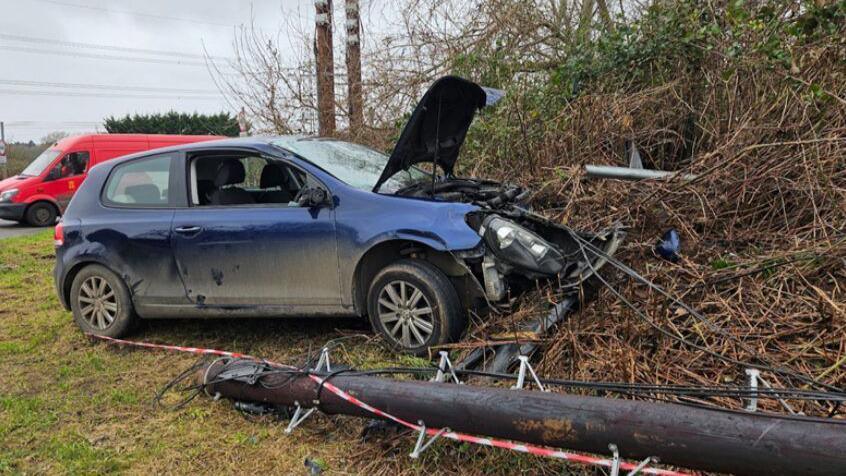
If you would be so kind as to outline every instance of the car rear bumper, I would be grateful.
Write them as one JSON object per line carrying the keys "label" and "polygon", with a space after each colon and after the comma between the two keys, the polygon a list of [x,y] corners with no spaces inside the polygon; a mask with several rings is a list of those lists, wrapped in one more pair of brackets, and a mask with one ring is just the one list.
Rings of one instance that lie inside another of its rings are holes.
{"label": "car rear bumper", "polygon": [[57,260],[53,270],[54,284],[59,301],[63,308],[67,310],[71,310],[70,305],[66,300],[63,286],[64,282],[64,267],[61,261],[61,257],[57,256]]}
{"label": "car rear bumper", "polygon": [[26,204],[22,203],[5,203],[0,205],[0,219],[12,220],[19,221],[23,219],[26,207]]}

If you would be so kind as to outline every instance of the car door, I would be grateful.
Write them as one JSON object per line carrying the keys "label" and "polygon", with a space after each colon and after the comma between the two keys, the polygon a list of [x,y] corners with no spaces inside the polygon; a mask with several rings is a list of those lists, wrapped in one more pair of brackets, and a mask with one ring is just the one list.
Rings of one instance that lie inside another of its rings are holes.
{"label": "car door", "polygon": [[177,317],[174,306],[189,305],[172,254],[170,236],[174,210],[187,205],[181,169],[184,169],[181,153],[172,152],[163,154],[156,154],[121,163],[112,169],[100,194],[102,208],[90,208],[86,214],[85,225],[88,240],[96,245],[91,248],[92,253],[106,255],[105,262],[113,263],[115,270],[127,280],[137,310],[142,317]]}
{"label": "car door", "polygon": [[[204,157],[200,155],[191,162],[188,187],[193,197],[189,208],[177,210],[173,219],[172,236],[174,253],[189,301],[208,308],[248,311],[253,310],[255,314],[320,314],[341,312],[341,306],[334,209],[331,205],[311,208],[301,207],[287,201],[283,203],[202,203],[197,192],[198,182],[213,181],[213,177],[203,177],[203,170],[216,170],[214,162],[203,162]],[[254,170],[246,170],[244,181],[220,180],[227,183],[217,188],[232,196],[261,195]],[[212,167],[201,166],[205,163],[211,163]]]}
{"label": "car door", "polygon": [[75,192],[84,179],[90,160],[90,152],[88,148],[81,148],[72,150],[64,154],[48,173],[45,179],[43,186],[44,193],[54,197],[61,211],[64,210]]}

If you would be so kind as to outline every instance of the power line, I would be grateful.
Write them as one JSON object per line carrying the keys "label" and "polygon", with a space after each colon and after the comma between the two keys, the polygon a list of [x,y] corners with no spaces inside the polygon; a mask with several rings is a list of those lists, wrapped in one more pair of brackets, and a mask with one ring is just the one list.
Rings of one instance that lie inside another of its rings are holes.
{"label": "power line", "polygon": [[15,126],[8,131],[51,131],[64,130],[68,131],[89,130],[95,130],[104,128],[102,124],[98,125],[84,126],[76,126],[72,125],[68,126],[60,126],[62,125],[54,126]]}
{"label": "power line", "polygon": [[211,25],[219,27],[235,28],[235,25],[223,23],[199,20],[188,18],[176,17],[140,12],[130,10],[114,9],[103,7],[73,3],[55,0],[36,0],[42,2],[69,7],[100,11],[110,13],[114,13],[130,15],[160,20],[178,21],[199,24]]}
{"label": "power line", "polygon": [[125,94],[107,93],[79,92],[69,91],[65,92],[57,91],[11,90],[13,89],[0,89],[0,94],[11,95],[57,96],[68,97],[90,97],[109,98],[132,99],[166,99],[189,100],[221,100],[223,96],[201,95],[177,95]]}
{"label": "power line", "polygon": [[176,93],[193,94],[216,94],[220,91],[209,89],[189,89],[133,86],[92,84],[80,83],[48,82],[0,79],[0,84],[19,86],[47,87],[100,90],[148,92]]}
{"label": "power line", "polygon": [[26,120],[22,121],[8,121],[4,123],[8,126],[23,127],[31,126],[36,127],[43,125],[46,127],[59,125],[72,126],[78,126],[83,127],[93,125],[100,125],[101,121],[39,121]]}
{"label": "power line", "polygon": [[209,59],[213,61],[227,61],[233,59],[228,57],[214,56],[173,51],[141,48],[125,47],[121,46],[78,42],[61,40],[0,33],[0,39],[39,44],[50,44],[74,48],[97,49],[101,50],[144,54],[162,56],[190,58],[197,60],[204,60]]}
{"label": "power line", "polygon": [[101,54],[78,52],[71,52],[60,50],[55,50],[16,46],[0,45],[0,49],[20,52],[42,54],[80,57],[85,58],[122,61],[140,63],[163,64],[168,64],[184,66],[199,66],[204,67],[208,65],[205,62],[193,61],[186,61],[151,58],[117,56]]}

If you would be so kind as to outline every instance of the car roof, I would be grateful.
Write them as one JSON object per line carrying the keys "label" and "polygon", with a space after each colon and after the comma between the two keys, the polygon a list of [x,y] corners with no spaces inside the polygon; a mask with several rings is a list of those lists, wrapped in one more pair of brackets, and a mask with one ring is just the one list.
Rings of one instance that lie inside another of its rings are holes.
{"label": "car roof", "polygon": [[182,144],[167,147],[152,149],[124,156],[103,162],[94,167],[104,167],[110,170],[120,164],[139,158],[170,152],[178,152],[183,153],[200,150],[206,151],[215,150],[253,149],[270,153],[271,146],[276,152],[283,151],[315,168],[333,180],[344,183],[322,167],[295,153],[278,146],[272,145],[272,141],[283,138],[292,138],[298,140],[316,140],[341,141],[337,139],[314,136],[292,135],[276,135],[274,136],[255,136],[226,139],[222,139]]}
{"label": "car roof", "polygon": [[198,142],[194,142],[159,148],[151,149],[120,157],[116,159],[105,162],[113,166],[136,158],[170,152],[189,152],[193,150],[207,150],[211,148],[217,149],[248,148],[262,148],[267,146],[273,137],[245,137],[243,138],[220,139]]}
{"label": "car roof", "polygon": [[338,139],[316,136],[294,135],[273,135],[271,136],[255,136],[234,138],[220,139],[198,142],[194,142],[153,149],[121,157],[116,160],[109,161],[109,163],[117,164],[127,160],[159,153],[174,152],[188,152],[197,150],[220,149],[251,148],[261,149],[270,146],[274,140],[285,138],[289,138],[299,140],[310,140],[333,141],[345,142]]}
{"label": "car roof", "polygon": [[153,139],[161,141],[203,141],[218,140],[222,136],[206,135],[186,135],[164,134],[83,134],[79,135],[70,136],[60,139],[53,145],[61,149],[66,149],[82,143],[89,144],[107,144],[111,143],[144,142]]}

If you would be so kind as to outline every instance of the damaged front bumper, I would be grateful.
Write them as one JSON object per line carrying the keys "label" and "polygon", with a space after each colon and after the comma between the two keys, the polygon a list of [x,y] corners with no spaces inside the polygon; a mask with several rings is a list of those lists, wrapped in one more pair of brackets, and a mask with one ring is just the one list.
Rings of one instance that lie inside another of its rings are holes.
{"label": "damaged front bumper", "polygon": [[[514,334],[542,337],[582,304],[582,300],[593,295],[591,279],[617,251],[625,237],[622,226],[615,226],[598,233],[583,232],[549,220],[531,210],[530,192],[523,187],[480,179],[450,177],[434,184],[421,182],[397,191],[397,195],[442,201],[461,202],[475,205],[479,208],[465,216],[466,223],[483,239],[475,249],[451,252],[475,283],[473,297],[486,301],[487,308],[495,312],[511,306],[512,298],[536,287],[538,282],[548,283],[560,298],[546,315],[519,324]],[[474,349],[460,361],[459,366],[466,369],[483,369],[496,372],[508,372],[516,363],[520,355],[532,355],[538,348],[536,341],[510,341]]]}
{"label": "damaged front bumper", "polygon": [[[467,224],[483,239],[475,249],[452,252],[454,256],[475,279],[479,291],[491,310],[510,306],[510,298],[535,287],[540,280],[552,285],[561,298],[546,315],[521,323],[515,331],[515,335],[531,335],[539,337],[553,329],[580,305],[585,296],[590,296],[588,280],[596,274],[617,251],[626,235],[621,226],[616,226],[598,233],[582,232],[549,220],[531,211],[530,192],[522,187],[485,180],[462,178],[451,178],[435,184],[420,183],[399,191],[397,195],[476,204],[479,209],[466,215]],[[519,356],[531,356],[538,348],[538,344],[531,340],[522,342],[508,341],[498,344],[475,348],[457,364],[461,368],[506,373],[515,366]]]}
{"label": "damaged front bumper", "polygon": [[[578,307],[583,296],[593,294],[583,292],[587,281],[599,271],[616,252],[625,237],[625,232],[618,226],[599,233],[589,233],[576,231],[564,225],[554,223],[536,214],[517,207],[506,210],[483,210],[468,216],[468,223],[482,236],[484,249],[476,260],[482,279],[486,298],[490,304],[505,302],[509,296],[516,295],[534,286],[538,280],[544,280],[553,285],[562,297],[545,316],[521,323],[515,330],[515,335],[541,337],[554,328]],[[509,341],[472,350],[458,364],[461,369],[507,373],[516,365],[519,356],[531,356],[538,348],[538,344],[530,339],[523,342]]]}
{"label": "damaged front bumper", "polygon": [[606,256],[613,255],[626,235],[619,226],[599,233],[581,232],[551,221],[531,211],[530,191],[520,186],[485,179],[450,177],[435,183],[422,181],[397,191],[395,195],[444,201],[470,203],[479,207],[478,211],[468,214],[466,218],[468,225],[483,238],[480,247],[453,254],[464,261],[483,285],[487,300],[494,303],[504,300],[511,290],[513,295],[540,279],[555,280],[561,290],[576,289],[606,263]]}
{"label": "damaged front bumper", "polygon": [[[483,239],[484,250],[476,265],[483,282],[487,299],[492,302],[502,301],[512,291],[518,292],[534,281],[545,279],[555,283],[559,291],[577,290],[580,285],[605,265],[608,256],[614,255],[626,235],[619,226],[600,233],[579,232],[561,224],[557,224],[527,210],[515,207],[509,210],[483,210],[468,216],[468,222]],[[602,250],[598,254],[595,249]]]}

